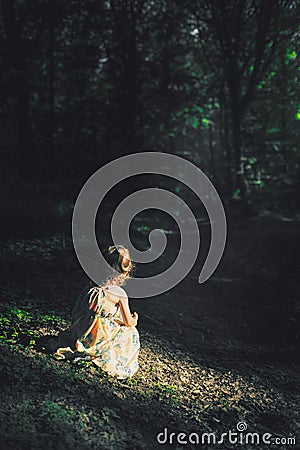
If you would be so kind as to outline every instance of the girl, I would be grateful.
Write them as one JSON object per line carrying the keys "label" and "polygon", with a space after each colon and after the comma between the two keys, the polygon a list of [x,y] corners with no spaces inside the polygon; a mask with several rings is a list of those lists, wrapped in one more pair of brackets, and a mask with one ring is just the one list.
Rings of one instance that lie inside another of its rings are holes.
{"label": "girl", "polygon": [[63,348],[58,348],[55,354],[57,359],[71,359],[75,361],[79,359],[91,360],[95,364],[110,375],[115,376],[121,379],[133,376],[138,368],[138,357],[140,346],[138,332],[136,328],[138,317],[136,311],[132,314],[129,307],[127,294],[121,287],[131,275],[132,264],[129,252],[124,246],[110,246],[106,252],[106,258],[109,265],[119,272],[116,276],[109,277],[102,286],[89,289],[86,293],[80,296],[74,308],[72,315],[72,325],[66,333],[73,338],[73,350],[70,346]]}

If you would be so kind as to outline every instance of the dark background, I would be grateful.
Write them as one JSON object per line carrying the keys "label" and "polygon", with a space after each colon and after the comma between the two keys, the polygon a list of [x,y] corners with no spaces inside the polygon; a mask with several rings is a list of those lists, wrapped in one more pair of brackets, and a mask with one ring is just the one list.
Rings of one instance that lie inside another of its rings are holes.
{"label": "dark background", "polygon": [[2,1],[0,25],[1,51],[0,55],[1,141],[1,178],[15,185],[25,181],[41,185],[47,181],[57,186],[63,182],[84,180],[105,162],[125,154],[140,151],[163,151],[183,155],[199,164],[220,190],[223,198],[247,197],[254,202],[265,203],[269,206],[293,208],[299,195],[297,180],[299,165],[298,149],[300,120],[299,99],[299,13],[296,1],[185,1],[181,2],[113,1]]}

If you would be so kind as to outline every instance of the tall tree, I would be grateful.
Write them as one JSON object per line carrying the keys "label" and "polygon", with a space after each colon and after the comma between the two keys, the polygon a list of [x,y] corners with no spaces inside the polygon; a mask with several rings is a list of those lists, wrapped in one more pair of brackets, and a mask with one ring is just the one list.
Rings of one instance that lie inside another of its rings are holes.
{"label": "tall tree", "polygon": [[[232,145],[234,158],[233,165],[233,178],[235,190],[239,190],[243,197],[246,193],[246,180],[244,175],[242,125],[246,113],[254,100],[257,85],[271,65],[276,55],[275,51],[280,40],[284,38],[291,25],[298,25],[293,16],[299,14],[299,8],[294,0],[255,0],[251,1],[235,0],[228,2],[221,0],[207,0],[203,6],[203,2],[191,2],[190,4],[199,24],[203,23],[207,31],[211,30],[215,37],[215,54],[220,57],[223,64],[224,81],[227,92],[231,123]],[[220,69],[220,60],[218,65]]]}
{"label": "tall tree", "polygon": [[15,2],[12,0],[1,0],[1,4],[3,17],[3,22],[6,35],[4,62],[6,69],[11,73],[10,86],[10,90],[16,101],[17,131],[18,170],[21,177],[25,179],[30,177],[34,173],[35,153],[29,98],[29,90],[26,67],[20,34],[16,21]]}

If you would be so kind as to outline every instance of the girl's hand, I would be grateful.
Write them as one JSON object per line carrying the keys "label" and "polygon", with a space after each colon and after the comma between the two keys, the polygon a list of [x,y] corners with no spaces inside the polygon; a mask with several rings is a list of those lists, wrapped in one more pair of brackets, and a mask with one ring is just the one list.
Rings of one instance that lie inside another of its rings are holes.
{"label": "girl's hand", "polygon": [[135,325],[136,327],[138,320],[138,315],[135,311],[132,315],[132,316],[135,321],[134,327]]}

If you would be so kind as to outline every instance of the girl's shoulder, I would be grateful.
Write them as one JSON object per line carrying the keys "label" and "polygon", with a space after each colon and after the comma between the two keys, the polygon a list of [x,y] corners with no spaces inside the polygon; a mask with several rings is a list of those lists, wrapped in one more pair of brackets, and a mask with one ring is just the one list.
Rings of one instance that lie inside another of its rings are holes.
{"label": "girl's shoulder", "polygon": [[114,296],[121,298],[127,299],[128,298],[126,292],[122,287],[115,285],[107,285],[103,287],[102,286],[103,291],[108,294]]}

